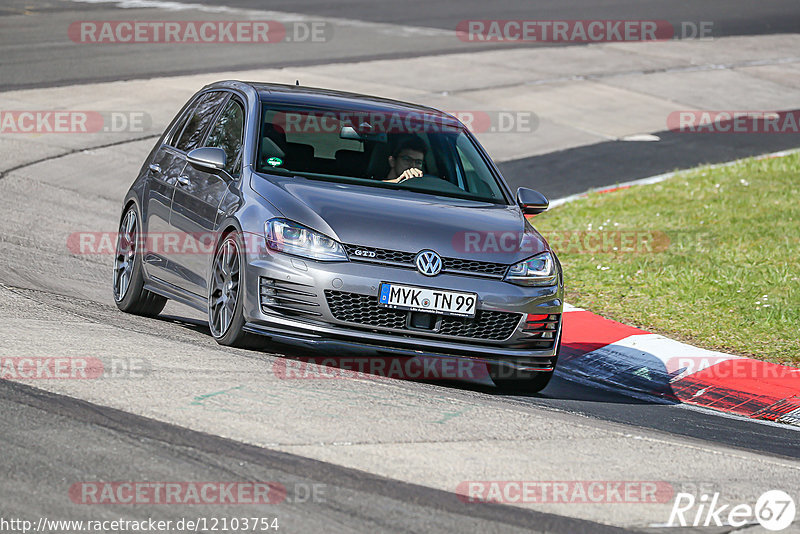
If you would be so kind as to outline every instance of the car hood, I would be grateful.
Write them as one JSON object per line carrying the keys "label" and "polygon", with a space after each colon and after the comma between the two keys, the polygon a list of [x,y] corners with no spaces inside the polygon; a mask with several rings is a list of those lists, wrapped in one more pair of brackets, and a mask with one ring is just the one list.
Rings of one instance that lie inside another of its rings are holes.
{"label": "car hood", "polygon": [[416,192],[320,181],[297,177],[254,176],[251,185],[256,192],[272,204],[287,218],[330,236],[346,244],[411,252],[430,249],[445,257],[466,258],[481,261],[512,264],[549,249],[547,242],[525,219],[518,207],[429,195]]}

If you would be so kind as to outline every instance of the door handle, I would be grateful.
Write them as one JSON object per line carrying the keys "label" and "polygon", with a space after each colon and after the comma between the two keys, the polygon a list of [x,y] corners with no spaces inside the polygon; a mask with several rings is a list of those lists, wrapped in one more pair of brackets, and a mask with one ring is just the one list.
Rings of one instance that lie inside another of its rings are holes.
{"label": "door handle", "polygon": [[190,183],[188,176],[184,175],[177,177],[177,180],[178,184],[184,186],[188,186]]}
{"label": "door handle", "polygon": [[162,170],[159,164],[155,164],[151,163],[149,166],[149,169],[154,172],[160,174],[162,173]]}

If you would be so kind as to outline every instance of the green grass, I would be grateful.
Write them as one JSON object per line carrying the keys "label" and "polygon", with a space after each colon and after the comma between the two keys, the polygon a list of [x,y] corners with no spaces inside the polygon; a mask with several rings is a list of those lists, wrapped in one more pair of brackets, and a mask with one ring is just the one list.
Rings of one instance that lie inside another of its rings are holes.
{"label": "green grass", "polygon": [[[549,239],[563,265],[568,302],[604,316],[701,347],[781,363],[800,365],[800,154],[780,158],[753,160],[722,168],[697,168],[655,185],[638,186],[605,194],[595,193],[533,218],[534,226]],[[620,242],[611,243],[617,232],[627,236],[641,230],[653,251],[630,245],[622,251]],[[590,235],[589,249],[597,248],[597,233],[609,243],[601,250],[587,250],[585,238]]]}

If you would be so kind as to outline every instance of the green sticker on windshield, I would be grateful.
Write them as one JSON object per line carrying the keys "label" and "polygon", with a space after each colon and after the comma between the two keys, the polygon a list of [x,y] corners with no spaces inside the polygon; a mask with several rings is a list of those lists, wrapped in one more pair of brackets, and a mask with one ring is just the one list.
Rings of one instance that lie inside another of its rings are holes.
{"label": "green sticker on windshield", "polygon": [[269,157],[271,158],[267,159],[267,164],[274,167],[281,165],[282,165],[283,162],[281,158],[275,157]]}

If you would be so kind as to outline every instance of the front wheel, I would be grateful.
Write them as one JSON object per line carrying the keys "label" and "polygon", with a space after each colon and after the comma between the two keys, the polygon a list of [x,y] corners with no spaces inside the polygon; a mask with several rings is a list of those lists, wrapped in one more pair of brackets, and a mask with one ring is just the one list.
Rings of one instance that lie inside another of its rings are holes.
{"label": "front wheel", "polygon": [[212,265],[209,284],[208,309],[208,318],[210,330],[215,340],[221,345],[239,347],[244,347],[251,344],[253,337],[242,330],[245,323],[243,312],[243,246],[238,232],[233,232],[225,235],[217,248]]}
{"label": "front wheel", "polygon": [[146,316],[156,316],[163,310],[168,299],[144,289],[144,279],[142,273],[142,262],[141,255],[138,250],[140,226],[135,206],[131,206],[125,213],[121,224],[118,233],[114,264],[113,292],[117,307],[122,311],[129,313]]}
{"label": "front wheel", "polygon": [[[537,393],[545,389],[554,375],[554,371],[521,373],[516,371],[509,372],[507,368],[502,368],[498,366],[490,366],[490,376],[497,387],[505,392],[525,394]],[[556,353],[553,363],[555,368],[561,348],[561,339],[559,338]]]}
{"label": "front wheel", "polygon": [[537,393],[543,390],[549,383],[553,375],[553,370],[546,372],[538,372],[525,377],[507,378],[498,378],[492,376],[495,385],[506,393]]}

